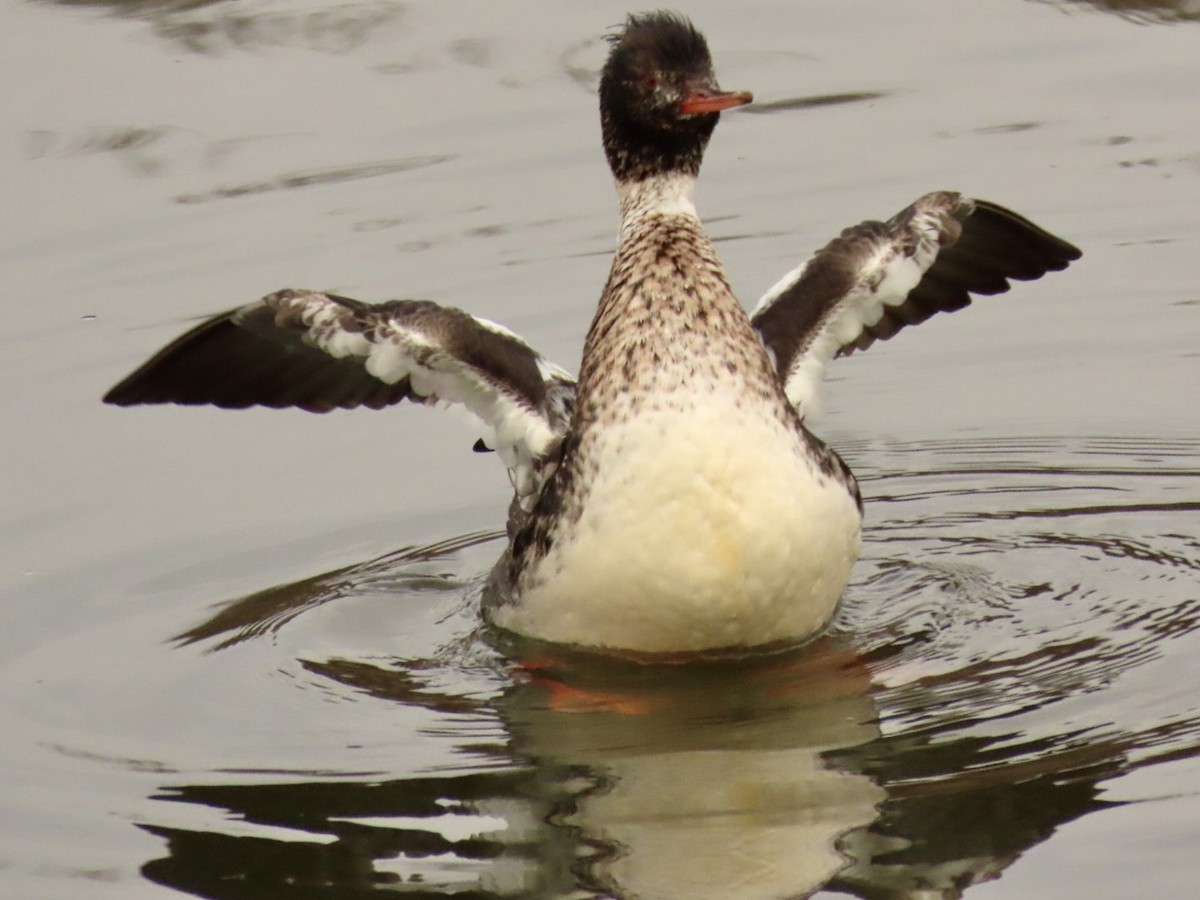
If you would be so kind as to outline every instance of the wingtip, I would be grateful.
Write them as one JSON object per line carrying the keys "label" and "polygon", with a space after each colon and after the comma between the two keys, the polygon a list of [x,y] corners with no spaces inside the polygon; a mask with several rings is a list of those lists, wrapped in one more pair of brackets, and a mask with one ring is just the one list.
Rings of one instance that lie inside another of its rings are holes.
{"label": "wingtip", "polygon": [[1061,260],[1064,268],[1070,263],[1082,257],[1083,251],[1077,246],[1054,234],[1011,209],[993,201],[975,198],[974,203],[976,207],[975,215],[989,218],[1004,223],[1015,232],[1020,232],[1030,240],[1036,241],[1042,245],[1049,254]]}
{"label": "wingtip", "polygon": [[148,398],[144,387],[136,376],[139,374],[139,370],[121,381],[108,390],[102,397],[102,404],[120,407],[128,407],[165,401],[150,399]]}

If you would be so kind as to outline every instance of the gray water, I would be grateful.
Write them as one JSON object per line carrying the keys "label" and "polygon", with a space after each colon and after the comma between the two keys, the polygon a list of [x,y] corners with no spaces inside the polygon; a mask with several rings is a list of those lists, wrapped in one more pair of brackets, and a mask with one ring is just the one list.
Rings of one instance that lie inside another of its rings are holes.
{"label": "gray water", "polygon": [[627,10],[613,3],[7,2],[0,37],[0,267],[5,319],[0,346],[0,895],[16,897],[355,897],[377,889],[418,896],[1193,898],[1200,873],[1200,402],[1200,115],[1200,11],[1188,3],[691,3],[683,7],[708,34],[724,87],[754,90],[758,106],[724,116],[707,160],[697,201],[745,303],[846,224],[891,214],[928,189],[950,188],[1010,205],[1084,248],[1085,258],[1066,272],[929,323],[833,365],[821,431],[860,475],[868,508],[863,558],[830,634],[785,656],[650,669],[561,656],[524,668],[476,627],[479,586],[498,551],[509,485],[495,460],[469,451],[475,436],[452,417],[419,408],[329,414],[101,406],[102,392],[194,319],[287,285],[331,289],[366,300],[425,296],[505,323],[572,370],[614,245],[615,201],[599,147],[593,89],[607,31]]}

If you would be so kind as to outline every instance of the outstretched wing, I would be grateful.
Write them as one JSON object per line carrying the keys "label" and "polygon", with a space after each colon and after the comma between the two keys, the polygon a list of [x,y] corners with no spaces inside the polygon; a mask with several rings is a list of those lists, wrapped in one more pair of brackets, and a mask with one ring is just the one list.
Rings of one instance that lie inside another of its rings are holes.
{"label": "outstretched wing", "polygon": [[501,326],[428,301],[401,300],[372,305],[325,293],[284,289],[243,307],[217,315],[177,338],[105,395],[104,402],[122,406],[163,403],[241,408],[254,406],[295,407],[315,412],[362,406],[379,409],[407,399],[418,403],[460,405],[482,425],[484,446],[496,450],[513,475],[519,499],[533,490],[534,467],[566,429],[574,401],[575,381],[568,373],[543,358],[519,337]]}
{"label": "outstretched wing", "polygon": [[868,348],[875,340],[886,340],[906,326],[921,323],[936,313],[958,310],[970,304],[972,294],[990,295],[1008,291],[1010,280],[1035,280],[1050,271],[1061,270],[1082,255],[1078,249],[1013,212],[988,201],[974,200],[949,191],[927,194],[886,222],[868,221],[848,229],[770,289],[759,301],[750,319],[773,357],[788,398],[802,415],[812,412],[825,366],[832,358]]}

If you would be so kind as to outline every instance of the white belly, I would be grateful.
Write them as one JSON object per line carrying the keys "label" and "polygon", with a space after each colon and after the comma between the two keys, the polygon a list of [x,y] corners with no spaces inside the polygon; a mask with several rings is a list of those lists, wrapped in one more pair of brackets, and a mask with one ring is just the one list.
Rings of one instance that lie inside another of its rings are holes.
{"label": "white belly", "polygon": [[577,525],[560,534],[515,604],[496,611],[496,624],[527,635],[553,641],[647,652],[689,651],[803,640],[820,629],[833,613],[859,551],[861,522],[856,503],[845,488],[803,457],[797,434],[744,398],[717,393],[700,396],[689,410],[646,411],[602,436],[595,461],[596,477]]}

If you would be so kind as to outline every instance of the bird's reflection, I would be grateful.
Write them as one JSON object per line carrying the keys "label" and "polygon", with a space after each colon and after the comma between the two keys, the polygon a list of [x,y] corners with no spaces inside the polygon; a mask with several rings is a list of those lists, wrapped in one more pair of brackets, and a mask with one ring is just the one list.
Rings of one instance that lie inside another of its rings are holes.
{"label": "bird's reflection", "polygon": [[[1128,741],[1118,735],[1062,734],[1052,738],[980,737],[963,720],[884,734],[879,727],[871,669],[888,661],[886,647],[861,657],[850,641],[833,636],[792,652],[741,660],[704,660],[649,666],[507,645],[494,657],[504,674],[504,688],[490,694],[446,691],[442,675],[455,662],[442,653],[424,661],[308,659],[302,667],[333,685],[443,716],[458,761],[456,770],[381,781],[358,776],[240,779],[238,783],[165,785],[155,799],[221,811],[220,821],[243,824],[200,831],[146,821],[140,827],[164,839],[169,853],[144,865],[147,878],[204,897],[354,896],[380,887],[417,896],[798,897],[826,888],[862,898],[959,897],[967,887],[995,877],[1024,851],[1064,823],[1099,807],[1098,782],[1125,770]],[[226,647],[273,629],[305,610],[371,585],[418,592],[457,584],[447,559],[495,535],[473,535],[429,547],[416,548],[236,600],[177,640]]]}
{"label": "bird's reflection", "polygon": [[567,766],[590,773],[596,784],[577,798],[574,810],[561,821],[600,852],[584,871],[592,885],[607,895],[667,898],[800,896],[822,886],[850,861],[835,846],[842,835],[872,821],[885,794],[868,776],[826,763],[825,752],[866,744],[878,735],[867,670],[850,649],[831,639],[772,660],[693,664],[669,669],[596,666],[540,673],[530,687],[505,697],[504,714],[512,755],[539,765]]}
{"label": "bird's reflection", "polygon": [[425,687],[422,669],[342,660],[305,663],[307,669],[360,691],[452,715],[485,717],[502,725],[507,742],[461,748],[491,763],[485,771],[371,783],[331,781],[265,785],[179,786],[163,789],[160,799],[212,806],[248,823],[289,831],[308,840],[280,842],[268,836],[243,837],[142,825],[167,840],[170,855],[145,865],[147,878],[205,896],[236,896],[221,885],[257,883],[257,890],[277,893],[287,885],[325,886],[339,897],[384,882],[431,895],[468,888],[488,896],[559,896],[575,894],[668,898],[797,896],[821,886],[851,861],[836,847],[839,837],[872,821],[885,794],[869,777],[826,762],[822,754],[877,738],[867,670],[845,646],[827,640],[806,650],[761,661],[714,661],[654,667],[561,657],[521,669],[500,697],[476,703]]}

